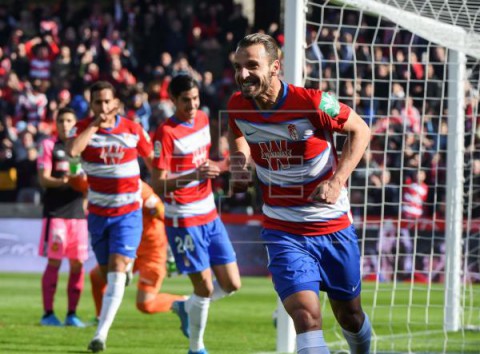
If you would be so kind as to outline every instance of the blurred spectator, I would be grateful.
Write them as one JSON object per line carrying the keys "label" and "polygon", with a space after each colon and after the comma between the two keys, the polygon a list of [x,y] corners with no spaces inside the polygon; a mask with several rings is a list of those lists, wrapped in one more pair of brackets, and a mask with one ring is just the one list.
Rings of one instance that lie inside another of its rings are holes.
{"label": "blurred spectator", "polygon": [[143,91],[143,89],[137,86],[132,89],[130,93],[129,98],[127,102],[126,113],[126,117],[135,121],[141,124],[145,131],[150,131],[150,120],[152,112],[150,105],[148,101],[148,94]]}
{"label": "blurred spectator", "polygon": [[70,86],[73,79],[72,75],[73,73],[74,65],[73,60],[71,54],[71,49],[66,45],[62,45],[60,49],[60,53],[53,63],[51,68],[52,78],[52,86],[54,90],[68,89]]}
{"label": "blurred spectator", "polygon": [[13,155],[12,149],[3,145],[0,145],[0,202],[13,202],[16,200],[17,182],[17,172]]}
{"label": "blurred spectator", "polygon": [[51,66],[56,57],[59,53],[59,49],[56,43],[55,43],[51,34],[46,34],[43,38],[35,37],[27,42],[25,44],[25,49],[30,65],[30,77],[33,79],[50,79],[51,75]]}
{"label": "blurred spectator", "polygon": [[31,84],[28,81],[23,91],[20,95],[16,107],[16,118],[19,120],[23,120],[36,127],[38,126],[40,122],[44,121],[46,117],[46,110],[48,102],[46,95],[40,91],[42,83],[40,79],[35,79]]}
{"label": "blurred spectator", "polygon": [[27,147],[26,157],[16,163],[17,175],[17,187],[18,191],[17,198],[17,202],[27,202],[36,204],[40,204],[41,198],[41,190],[37,176],[37,161],[38,153],[35,146]]}

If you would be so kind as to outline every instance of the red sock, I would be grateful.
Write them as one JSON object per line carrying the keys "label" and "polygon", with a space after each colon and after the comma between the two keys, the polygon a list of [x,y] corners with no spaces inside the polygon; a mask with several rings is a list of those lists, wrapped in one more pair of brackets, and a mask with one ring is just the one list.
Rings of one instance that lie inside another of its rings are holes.
{"label": "red sock", "polygon": [[51,265],[47,265],[42,277],[42,289],[43,305],[45,313],[49,312],[53,312],[53,308],[54,298],[57,286],[58,278],[59,268]]}
{"label": "red sock", "polygon": [[100,272],[100,267],[99,269],[98,264],[95,268],[90,271],[90,278],[92,290],[92,294],[96,309],[96,316],[99,317],[101,311],[103,295],[105,291],[106,287],[106,283],[103,277]]}
{"label": "red sock", "polygon": [[80,272],[76,273],[70,272],[69,276],[68,289],[67,291],[68,295],[68,312],[70,313],[75,312],[84,286],[84,270],[82,266]]}

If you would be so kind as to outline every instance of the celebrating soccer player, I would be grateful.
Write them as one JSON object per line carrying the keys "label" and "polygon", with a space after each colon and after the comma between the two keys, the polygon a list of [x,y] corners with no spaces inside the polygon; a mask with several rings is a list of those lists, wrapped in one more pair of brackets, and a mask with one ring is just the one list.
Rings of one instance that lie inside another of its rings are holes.
{"label": "celebrating soccer player", "polygon": [[48,263],[42,278],[42,290],[44,313],[40,323],[46,326],[61,326],[62,324],[55,315],[53,308],[54,298],[57,287],[59,269],[63,257],[69,258],[70,264],[70,271],[68,285],[68,312],[64,324],[68,326],[83,327],[85,326],[75,313],[84,284],[84,274],[83,263],[88,257],[88,239],[87,224],[83,207],[84,196],[82,192],[74,189],[70,183],[74,179],[83,177],[70,174],[70,164],[66,151],[67,133],[76,125],[76,117],[74,111],[64,107],[58,112],[56,122],[58,138],[42,140],[40,155],[37,162],[39,182],[45,189],[42,232],[39,249],[40,255],[48,257]]}
{"label": "celebrating soccer player", "polygon": [[[239,43],[233,60],[236,81],[241,91],[232,96],[228,105],[230,130],[231,168],[234,191],[245,189],[248,183],[246,164],[250,157],[254,161],[263,196],[264,229],[262,235],[269,257],[269,267],[276,290],[293,321],[297,334],[297,350],[300,354],[329,352],[323,337],[318,291],[322,290],[328,294],[333,312],[342,329],[352,353],[369,353],[371,328],[368,318],[361,308],[360,294],[361,288],[360,255],[345,183],[361,158],[369,142],[370,134],[368,126],[352,109],[341,103],[330,93],[292,86],[279,79],[280,62],[278,45],[272,37],[259,33],[246,36]],[[333,132],[340,132],[348,135],[339,161],[333,143]]]}
{"label": "celebrating soccer player", "polygon": [[[188,274],[194,288],[193,293],[184,305],[180,302],[177,311],[182,320],[184,333],[189,331],[190,350],[189,354],[206,354],[203,338],[206,326],[210,302],[226,296],[240,288],[240,278],[235,254],[225,228],[217,213],[211,186],[211,179],[215,178],[221,173],[219,165],[209,159],[209,150],[211,141],[208,117],[199,109],[199,85],[191,76],[179,75],[172,80],[169,86],[169,92],[177,112],[158,128],[154,140],[154,166],[152,174],[152,182],[157,193],[165,195],[165,215],[166,231],[179,271]],[[212,270],[217,280],[213,281]],[[188,322],[185,321],[185,314],[188,314]]]}
{"label": "celebrating soccer player", "polygon": [[107,287],[103,299],[103,304],[96,333],[88,347],[93,352],[104,350],[108,333],[122,300],[125,288],[127,266],[135,257],[142,233],[141,189],[140,170],[137,158],[139,154],[143,157],[147,166],[151,166],[152,148],[149,137],[139,124],[117,114],[119,102],[115,96],[115,89],[109,82],[100,81],[93,84],[90,88],[91,99],[90,106],[93,116],[78,123],[71,133],[73,140],[69,141],[69,152],[71,156],[81,156],[83,167],[88,177],[89,188],[88,199],[88,227],[91,237],[91,244],[103,274],[107,280]]}

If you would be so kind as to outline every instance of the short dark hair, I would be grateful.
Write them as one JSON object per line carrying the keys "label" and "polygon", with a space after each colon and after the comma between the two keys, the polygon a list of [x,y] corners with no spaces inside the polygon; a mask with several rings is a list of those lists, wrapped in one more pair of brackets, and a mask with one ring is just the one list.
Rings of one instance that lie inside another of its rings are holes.
{"label": "short dark hair", "polygon": [[254,33],[246,36],[238,42],[237,48],[244,48],[259,44],[263,45],[270,59],[270,64],[276,60],[280,60],[279,54],[281,51],[275,39],[271,36],[266,34],[260,33]]}
{"label": "short dark hair", "polygon": [[75,119],[77,119],[75,111],[72,108],[68,107],[64,107],[59,110],[57,114],[57,117],[59,117],[65,114],[69,114],[69,113],[74,115]]}
{"label": "short dark hair", "polygon": [[116,95],[116,91],[114,87],[110,82],[106,81],[97,81],[90,86],[89,89],[91,96],[93,96],[93,93],[96,92],[107,89],[107,90],[111,90],[114,96]]}
{"label": "short dark hair", "polygon": [[188,91],[194,88],[200,89],[199,83],[190,75],[181,74],[174,77],[170,83],[168,87],[168,91],[170,95],[176,98],[183,92]]}

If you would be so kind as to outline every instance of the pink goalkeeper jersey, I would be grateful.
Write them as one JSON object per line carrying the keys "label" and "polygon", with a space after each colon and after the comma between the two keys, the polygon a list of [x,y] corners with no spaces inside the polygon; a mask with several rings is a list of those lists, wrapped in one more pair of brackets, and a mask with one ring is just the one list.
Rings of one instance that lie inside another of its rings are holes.
{"label": "pink goalkeeper jersey", "polygon": [[327,234],[346,228],[352,223],[347,189],[343,187],[338,201],[333,205],[310,201],[308,198],[318,184],[332,176],[337,164],[337,156],[333,141],[333,132],[342,129],[351,111],[349,107],[339,102],[332,94],[293,86],[282,82],[283,95],[273,111],[260,111],[252,100],[244,98],[239,92],[233,95],[228,103],[229,125],[237,136],[244,136],[249,145],[262,191],[264,201],[263,210],[265,227],[291,233],[309,236]]}
{"label": "pink goalkeeper jersey", "polygon": [[[209,120],[205,113],[198,111],[193,124],[182,122],[173,116],[157,129],[154,139],[154,167],[168,171],[168,178],[175,178],[192,173],[209,158],[209,151],[211,143]],[[167,226],[184,227],[203,225],[217,218],[217,212],[212,191],[210,179],[204,180],[195,180],[165,196],[165,222]]]}
{"label": "pink goalkeeper jersey", "polygon": [[[115,126],[111,129],[100,129],[93,135],[81,156],[83,169],[87,175],[89,187],[88,198],[88,208],[90,212],[102,216],[117,216],[126,214],[141,208],[141,191],[140,170],[138,162],[138,155],[146,157],[150,155],[152,151],[151,141],[148,135],[139,124],[117,115]],[[76,137],[91,124],[94,118],[88,118],[77,123],[70,136]]]}

